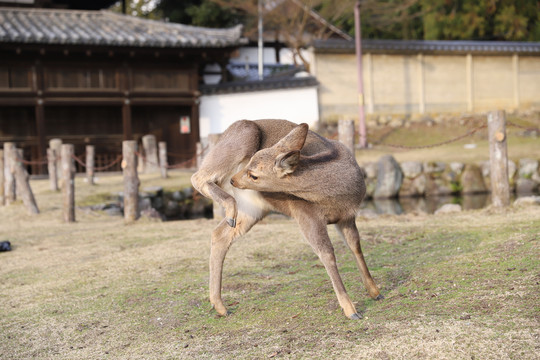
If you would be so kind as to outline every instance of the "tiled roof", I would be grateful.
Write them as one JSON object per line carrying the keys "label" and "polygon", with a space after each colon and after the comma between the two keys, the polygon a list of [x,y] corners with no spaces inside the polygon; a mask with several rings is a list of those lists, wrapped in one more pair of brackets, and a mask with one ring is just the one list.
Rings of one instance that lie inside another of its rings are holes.
{"label": "tiled roof", "polygon": [[[246,81],[255,81],[259,79],[258,68],[258,64],[248,63],[228,63],[227,69],[235,80]],[[305,71],[304,67],[300,67],[290,64],[264,64],[263,71],[263,77],[264,79],[281,77],[279,78],[292,77],[298,72]]]}
{"label": "tiled roof", "polygon": [[311,76],[304,76],[302,77],[292,77],[280,78],[280,77],[264,79],[261,81],[236,81],[210,85],[202,85],[200,88],[201,93],[205,95],[223,94],[247,92],[262,91],[282,89],[287,89],[309,87],[319,86],[318,80]]}
{"label": "tiled roof", "polygon": [[205,47],[216,48],[241,45],[243,41],[241,34],[242,29],[241,25],[227,29],[212,29],[144,19],[107,11],[50,10],[42,9],[10,8],[0,8],[0,43],[60,44],[67,45],[82,45],[136,47],[171,48],[196,48]]}
{"label": "tiled roof", "polygon": [[[498,41],[449,41],[395,40],[362,40],[362,50],[365,52],[408,53],[473,53],[491,54],[512,53],[536,55],[540,54],[540,42],[520,42]],[[355,41],[335,40],[330,40],[318,40],[313,43],[313,46],[317,52],[331,52],[354,53],[355,49]]]}

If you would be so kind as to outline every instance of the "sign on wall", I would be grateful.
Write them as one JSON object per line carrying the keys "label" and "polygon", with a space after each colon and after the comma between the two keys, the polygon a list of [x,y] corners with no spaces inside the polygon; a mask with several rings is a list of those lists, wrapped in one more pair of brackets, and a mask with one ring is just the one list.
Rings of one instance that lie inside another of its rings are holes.
{"label": "sign on wall", "polygon": [[180,119],[180,133],[183,134],[190,134],[191,132],[190,117],[188,116],[181,116]]}

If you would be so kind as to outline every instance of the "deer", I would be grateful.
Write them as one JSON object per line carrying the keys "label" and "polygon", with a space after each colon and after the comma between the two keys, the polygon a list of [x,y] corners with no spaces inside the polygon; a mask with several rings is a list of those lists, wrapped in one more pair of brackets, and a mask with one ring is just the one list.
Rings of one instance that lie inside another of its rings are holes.
{"label": "deer", "polygon": [[230,316],[221,296],[224,259],[232,243],[247,232],[270,212],[279,212],[295,220],[303,236],[323,264],[330,279],[339,304],[346,316],[351,319],[362,319],[347,293],[337,267],[335,253],[327,229],[328,224],[334,224],[347,245],[354,255],[361,279],[371,298],[378,300],[383,298],[368,269],[361,249],[359,233],[355,221],[357,213],[366,191],[363,172],[350,150],[338,141],[327,139],[310,130],[306,123],[296,124],[285,119],[237,120],[225,130],[216,144],[207,154],[198,170],[191,177],[192,186],[200,193],[222,206],[225,216],[212,232],[209,266],[209,298],[211,304],[219,316]]}

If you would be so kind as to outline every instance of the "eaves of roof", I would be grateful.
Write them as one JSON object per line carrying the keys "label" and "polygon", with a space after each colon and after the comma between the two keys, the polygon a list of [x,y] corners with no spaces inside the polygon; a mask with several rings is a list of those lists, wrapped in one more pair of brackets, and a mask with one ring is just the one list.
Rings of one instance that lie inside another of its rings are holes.
{"label": "eaves of roof", "polygon": [[[362,40],[362,51],[366,53],[408,53],[457,54],[507,54],[540,55],[540,42],[517,42],[495,41],[442,41],[404,40]],[[331,39],[329,40],[317,40],[312,45],[316,53],[355,53],[355,41],[336,40]]]}
{"label": "eaves of roof", "polygon": [[219,48],[239,46],[244,43],[241,25],[227,29],[212,29],[138,18],[108,11],[95,11],[44,9],[12,8],[0,8],[0,43],[40,44],[61,45],[81,45],[160,48]]}
{"label": "eaves of roof", "polygon": [[261,81],[238,81],[212,85],[202,85],[199,89],[203,95],[207,95],[228,94],[245,92],[266,91],[271,90],[288,89],[319,86],[317,79],[311,76],[306,77],[278,78],[265,79]]}

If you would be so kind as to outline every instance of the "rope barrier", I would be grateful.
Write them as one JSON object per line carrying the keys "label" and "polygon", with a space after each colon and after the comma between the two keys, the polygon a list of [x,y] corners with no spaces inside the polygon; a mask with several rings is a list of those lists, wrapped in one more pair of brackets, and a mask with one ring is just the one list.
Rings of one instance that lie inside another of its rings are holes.
{"label": "rope barrier", "polygon": [[530,128],[522,125],[517,124],[511,121],[508,121],[507,119],[507,126],[511,127],[515,127],[528,131],[533,131],[540,132],[540,130],[539,128],[531,127]]}
{"label": "rope barrier", "polygon": [[[432,148],[449,144],[455,142],[472,135],[478,131],[487,128],[485,124],[473,129],[464,134],[458,136],[442,142],[428,145],[414,146],[401,145],[393,144],[385,144],[381,142],[374,144],[377,145],[386,146],[390,147],[410,150],[415,149],[421,149]],[[386,134],[382,137],[384,138],[389,134]]]}

